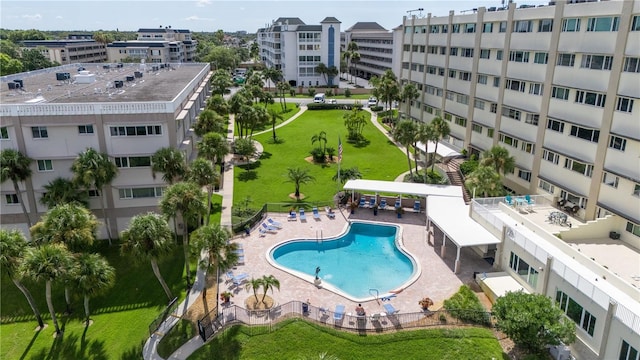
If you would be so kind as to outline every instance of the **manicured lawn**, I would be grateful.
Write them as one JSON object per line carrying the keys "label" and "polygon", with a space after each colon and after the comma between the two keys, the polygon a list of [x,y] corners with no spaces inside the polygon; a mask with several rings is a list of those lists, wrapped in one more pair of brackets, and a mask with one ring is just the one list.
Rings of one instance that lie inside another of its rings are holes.
{"label": "manicured lawn", "polygon": [[211,224],[220,224],[221,219],[222,205],[222,195],[221,195],[214,193],[212,196],[212,209],[211,214],[209,220]]}
{"label": "manicured lawn", "polygon": [[458,360],[473,359],[508,359],[491,330],[482,328],[440,329],[425,329],[376,335],[360,335],[339,331],[298,320],[285,322],[278,330],[265,334],[258,334],[245,326],[235,326],[213,339],[209,343],[192,355],[192,359],[318,359],[320,354],[325,352],[342,360],[351,360],[364,359],[368,360],[409,359],[433,360],[454,359]]}
{"label": "manicured lawn", "polygon": [[[365,179],[372,179],[393,181],[398,175],[407,170],[405,155],[376,128],[369,121],[364,128],[363,135],[370,142],[362,146],[357,146],[346,141],[347,130],[344,125],[343,114],[347,111],[341,110],[318,110],[307,111],[288,125],[276,130],[278,138],[283,139],[281,143],[273,144],[270,132],[253,137],[263,145],[264,153],[259,161],[251,165],[234,167],[234,205],[249,196],[253,199],[251,206],[255,208],[266,203],[296,203],[288,196],[295,191],[294,183],[288,182],[287,167],[309,169],[311,175],[315,178],[314,182],[301,185],[301,192],[305,198],[300,202],[324,202],[331,201],[333,196],[342,186],[331,179],[337,172],[338,164],[314,164],[306,159],[310,157],[310,152],[318,143],[312,145],[311,136],[325,130],[327,139],[327,146],[335,148],[337,156],[338,137],[342,138],[343,150],[343,160],[341,165],[342,169],[357,166]],[[365,113],[368,121],[370,113]],[[284,205],[283,210],[289,210]]]}
{"label": "manicured lawn", "polygon": [[[107,294],[90,300],[93,324],[87,328],[82,323],[84,319],[83,298],[75,297],[72,304],[73,312],[70,316],[58,316],[59,323],[64,329],[63,337],[55,339],[53,326],[46,306],[44,285],[28,283],[27,285],[36,301],[45,321],[49,325],[45,330],[38,332],[33,331],[37,324],[27,301],[7,276],[3,274],[1,282],[1,297],[2,305],[0,312],[2,317],[0,347],[0,358],[5,359],[140,359],[143,344],[149,336],[148,327],[152,320],[157,317],[167,304],[167,298],[153,273],[149,263],[134,263],[131,258],[119,256],[119,248],[114,241],[114,247],[100,246],[95,250],[106,256],[111,265],[116,268],[116,284]],[[159,263],[161,273],[175,296],[179,296],[179,302],[185,297],[183,276],[184,258],[181,247],[176,247],[174,253]],[[56,310],[61,313],[65,306],[63,287],[54,285],[53,302]]]}

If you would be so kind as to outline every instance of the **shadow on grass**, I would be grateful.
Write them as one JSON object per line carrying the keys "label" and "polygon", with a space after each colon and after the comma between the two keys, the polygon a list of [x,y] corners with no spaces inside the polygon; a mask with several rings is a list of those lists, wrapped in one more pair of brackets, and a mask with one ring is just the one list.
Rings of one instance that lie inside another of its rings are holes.
{"label": "shadow on grass", "polygon": [[[63,334],[55,339],[52,346],[49,350],[45,349],[41,349],[39,353],[32,355],[30,359],[46,360],[53,359],[84,359],[105,360],[109,358],[107,350],[104,341],[92,340],[94,341],[85,341],[84,336],[81,338],[77,335],[65,335]],[[140,359],[140,351],[135,358]]]}
{"label": "shadow on grass", "polygon": [[267,153],[266,151],[261,154],[259,159],[262,160],[266,159],[270,159],[272,157],[272,153],[268,152]]}
{"label": "shadow on grass", "polygon": [[210,359],[233,360],[239,359],[241,356],[242,345],[238,339],[241,326],[234,326],[211,339],[206,347],[201,348],[201,350],[197,352],[197,356],[192,357],[196,359]]}
{"label": "shadow on grass", "polygon": [[247,171],[254,170],[260,167],[261,165],[261,161],[258,160],[258,161],[252,163],[240,165],[236,166],[242,169]]}
{"label": "shadow on grass", "polygon": [[277,137],[276,137],[275,141],[271,136],[267,142],[268,144],[272,144],[276,145],[283,144],[286,142],[283,138]]}
{"label": "shadow on grass", "polygon": [[35,332],[35,333],[28,345],[21,356],[20,359],[21,360],[25,359],[26,356],[29,352],[31,348],[42,331],[45,331],[42,329],[40,330]]}
{"label": "shadow on grass", "polygon": [[258,174],[257,171],[249,170],[243,172],[238,174],[238,180],[243,182],[247,182],[252,180],[256,180],[258,178]]}
{"label": "shadow on grass", "polygon": [[370,144],[370,140],[366,139],[361,139],[353,142],[349,142],[356,148],[362,148],[366,147]]}
{"label": "shadow on grass", "polygon": [[120,358],[122,360],[137,360],[141,359],[142,355],[142,350],[144,346],[144,344],[146,340],[143,340],[140,344],[136,345],[133,346],[125,351]]}

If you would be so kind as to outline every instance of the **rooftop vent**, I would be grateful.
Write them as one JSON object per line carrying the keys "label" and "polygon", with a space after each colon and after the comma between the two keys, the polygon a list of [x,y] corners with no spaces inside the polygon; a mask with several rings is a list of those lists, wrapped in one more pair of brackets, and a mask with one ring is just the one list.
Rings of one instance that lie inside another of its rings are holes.
{"label": "rooftop vent", "polygon": [[126,76],[126,80],[127,82],[134,81],[135,77],[133,76]]}
{"label": "rooftop vent", "polygon": [[134,74],[135,77],[137,78],[141,78],[143,77],[143,73],[139,71],[135,71]]}
{"label": "rooftop vent", "polygon": [[124,82],[121,80],[118,80],[114,81],[114,84],[115,88],[122,88],[124,86]]}
{"label": "rooftop vent", "polygon": [[12,81],[16,84],[16,88],[18,89],[20,88],[24,88],[24,85],[23,80],[19,79],[16,79]]}
{"label": "rooftop vent", "polygon": [[56,80],[61,81],[69,80],[71,78],[70,73],[56,73]]}

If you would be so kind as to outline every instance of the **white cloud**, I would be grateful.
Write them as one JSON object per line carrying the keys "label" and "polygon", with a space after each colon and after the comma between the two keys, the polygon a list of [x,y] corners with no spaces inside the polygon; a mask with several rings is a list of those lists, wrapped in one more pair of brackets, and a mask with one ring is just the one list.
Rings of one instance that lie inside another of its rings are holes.
{"label": "white cloud", "polygon": [[55,19],[63,19],[63,17],[59,15],[55,17],[57,18]]}
{"label": "white cloud", "polygon": [[34,21],[38,21],[42,19],[42,15],[40,14],[32,14],[34,15],[29,14],[26,14],[22,15],[22,18],[27,20]]}
{"label": "white cloud", "polygon": [[210,5],[211,5],[212,1],[210,0],[196,0],[196,6],[199,7],[204,7]]}
{"label": "white cloud", "polygon": [[183,20],[190,21],[212,21],[215,19],[209,18],[204,18],[197,16],[190,16],[186,18]]}

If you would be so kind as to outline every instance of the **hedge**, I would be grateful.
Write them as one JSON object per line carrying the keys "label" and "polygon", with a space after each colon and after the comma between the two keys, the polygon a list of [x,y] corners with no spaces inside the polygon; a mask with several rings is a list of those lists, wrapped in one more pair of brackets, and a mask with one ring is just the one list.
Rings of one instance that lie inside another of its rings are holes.
{"label": "hedge", "polygon": [[354,107],[362,109],[362,104],[339,104],[317,103],[308,103],[307,106],[308,110],[333,110],[335,109],[350,110]]}

